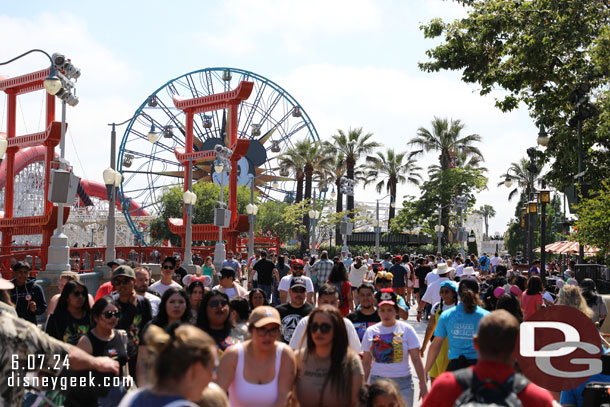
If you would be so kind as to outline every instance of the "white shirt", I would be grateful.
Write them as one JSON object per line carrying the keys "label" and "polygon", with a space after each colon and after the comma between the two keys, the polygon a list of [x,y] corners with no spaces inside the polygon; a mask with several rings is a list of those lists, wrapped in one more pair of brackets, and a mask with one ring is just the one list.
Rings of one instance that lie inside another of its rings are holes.
{"label": "white shirt", "polygon": [[355,262],[350,266],[349,275],[349,281],[352,287],[359,287],[362,283],[366,274],[368,271],[368,266],[362,262],[360,268],[357,268]]}
{"label": "white shirt", "polygon": [[455,272],[454,272],[456,277],[462,275],[464,267],[464,264],[461,264],[456,267]]}
{"label": "white shirt", "polygon": [[449,278],[445,277],[439,277],[437,280],[429,284],[425,293],[421,300],[421,301],[426,302],[430,304],[435,304],[441,301],[440,290],[440,286],[442,282],[449,280]]}
{"label": "white shirt", "polygon": [[439,279],[439,275],[432,272],[429,272],[426,276],[425,278],[426,284],[429,287],[435,281]]}
{"label": "white shirt", "polygon": [[402,377],[410,375],[409,358],[409,350],[420,348],[420,342],[413,327],[405,322],[397,320],[395,325],[391,327],[384,327],[381,322],[367,328],[362,341],[361,352],[371,352],[373,359],[370,376],[395,377]]}
{"label": "white shirt", "polygon": [[151,305],[152,312],[152,316],[153,318],[158,315],[159,306],[161,302],[161,299],[155,295],[148,292],[147,291],[144,295],[146,299],[148,299]]}
{"label": "white shirt", "polygon": [[497,266],[499,264],[500,260],[500,258],[495,256],[490,259],[490,264],[493,266]]}
{"label": "white shirt", "polygon": [[[293,275],[290,274],[285,276],[281,279],[279,284],[278,291],[284,291],[288,292],[287,298],[287,302],[290,302],[290,296],[289,291],[290,285]],[[306,286],[306,293],[314,293],[314,288],[312,280],[306,276],[300,276],[305,280]]]}
{"label": "white shirt", "polygon": [[161,282],[162,281],[158,281],[156,282],[150,286],[150,288],[157,292],[162,296],[170,287],[182,288],[179,284],[173,281],[170,285],[166,285]]}
{"label": "white shirt", "polygon": [[[300,320],[295,329],[289,344],[290,347],[295,350],[298,350],[301,342],[301,339],[305,336],[307,324],[309,316],[306,316]],[[349,345],[354,352],[359,353],[361,345],[358,335],[355,328],[350,320],[343,318],[346,327]],[[303,342],[302,349],[307,349],[307,338]]]}

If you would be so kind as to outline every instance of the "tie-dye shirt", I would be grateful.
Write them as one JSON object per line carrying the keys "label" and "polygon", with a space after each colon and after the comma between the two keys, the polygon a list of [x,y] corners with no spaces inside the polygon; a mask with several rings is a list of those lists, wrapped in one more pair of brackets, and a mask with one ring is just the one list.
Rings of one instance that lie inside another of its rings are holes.
{"label": "tie-dye shirt", "polygon": [[420,342],[414,329],[407,323],[397,320],[394,326],[386,327],[379,323],[372,326],[367,329],[362,340],[361,352],[371,352],[373,360],[372,366],[370,374],[383,377],[400,377],[410,375],[409,358],[408,350],[419,348]]}

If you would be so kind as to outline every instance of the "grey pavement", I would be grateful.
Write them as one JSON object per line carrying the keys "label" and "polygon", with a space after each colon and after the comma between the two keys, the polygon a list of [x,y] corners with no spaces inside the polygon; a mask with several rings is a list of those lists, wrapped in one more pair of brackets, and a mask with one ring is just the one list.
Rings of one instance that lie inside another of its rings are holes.
{"label": "grey pavement", "polygon": [[[406,322],[410,324],[415,330],[420,341],[423,342],[424,337],[427,326],[427,321],[422,318],[422,321],[418,323],[416,318],[417,314],[417,306],[411,305],[409,312],[409,318]],[[410,366],[413,379],[415,393],[414,402],[415,407],[421,406],[421,400],[419,400],[419,381],[413,365],[410,360]],[[422,359],[422,363],[425,367],[425,359],[427,355],[427,351]],[[430,384],[428,382],[428,390]]]}

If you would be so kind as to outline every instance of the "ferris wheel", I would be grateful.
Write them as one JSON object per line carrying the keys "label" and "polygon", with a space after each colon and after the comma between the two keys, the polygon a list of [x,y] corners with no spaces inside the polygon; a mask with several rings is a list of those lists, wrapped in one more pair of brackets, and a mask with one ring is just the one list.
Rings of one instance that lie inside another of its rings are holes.
{"label": "ferris wheel", "polygon": [[[284,89],[272,81],[258,74],[241,69],[219,67],[204,69],[188,73],[171,80],[159,88],[142,103],[129,123],[120,144],[117,162],[117,168],[124,180],[120,188],[120,197],[124,215],[133,233],[139,236],[138,216],[145,211],[151,214],[158,212],[162,196],[168,188],[183,186],[184,170],[174,154],[174,147],[185,147],[185,113],[175,107],[171,97],[179,95],[189,99],[233,90],[243,81],[254,82],[254,87],[249,99],[242,102],[238,112],[238,138],[251,140],[249,152],[238,161],[238,185],[249,185],[253,176],[255,188],[263,199],[282,200],[293,196],[296,184],[286,169],[278,167],[277,158],[297,140],[307,139],[316,142],[320,140],[314,125],[302,106]],[[194,115],[193,151],[212,150],[216,144],[224,145],[228,119],[226,109]],[[193,162],[192,177],[194,182],[212,182],[228,184],[228,177],[215,173],[212,161]]]}

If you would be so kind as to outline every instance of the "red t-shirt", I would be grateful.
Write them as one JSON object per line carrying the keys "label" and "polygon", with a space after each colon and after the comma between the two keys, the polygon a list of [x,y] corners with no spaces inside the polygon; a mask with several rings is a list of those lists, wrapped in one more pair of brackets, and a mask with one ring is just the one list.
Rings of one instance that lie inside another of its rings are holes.
{"label": "red t-shirt", "polygon": [[529,319],[530,316],[536,312],[536,304],[543,305],[543,299],[542,294],[528,295],[526,291],[522,295],[522,309],[525,320]]}
{"label": "red t-shirt", "polygon": [[[464,391],[451,372],[444,372],[434,382],[432,388],[423,401],[422,407],[452,407],[457,399]],[[482,380],[489,379],[502,383],[506,381],[510,375],[515,372],[513,368],[505,364],[496,362],[486,361],[479,361],[476,365],[471,367],[478,378]],[[525,389],[518,394],[518,396],[524,407],[552,407],[553,397],[548,391],[539,387],[530,382]]]}
{"label": "red t-shirt", "polygon": [[95,301],[96,301],[105,296],[110,294],[114,289],[114,288],[111,281],[102,284],[98,289],[95,297]]}

